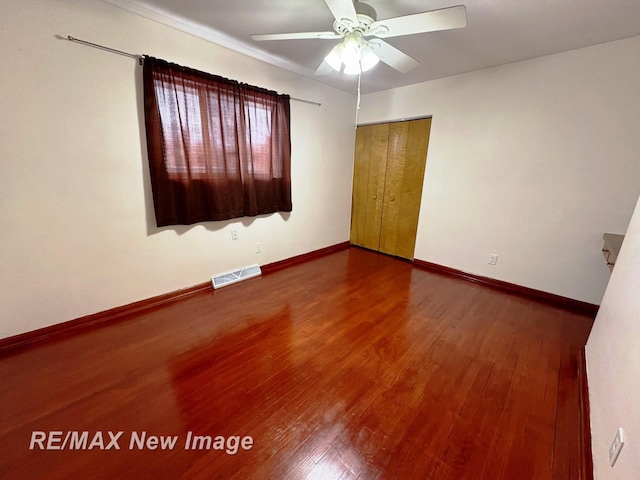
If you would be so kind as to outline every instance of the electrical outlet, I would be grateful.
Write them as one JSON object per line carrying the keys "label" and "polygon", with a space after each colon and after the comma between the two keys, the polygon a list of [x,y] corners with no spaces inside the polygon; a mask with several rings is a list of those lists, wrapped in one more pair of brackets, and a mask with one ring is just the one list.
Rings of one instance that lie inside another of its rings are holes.
{"label": "electrical outlet", "polygon": [[238,240],[238,230],[236,229],[232,229],[231,232],[231,236],[232,240]]}
{"label": "electrical outlet", "polygon": [[262,243],[258,242],[255,245],[255,253],[257,254],[261,253],[261,244]]}
{"label": "electrical outlet", "polygon": [[615,437],[609,449],[609,461],[612,468],[616,462],[619,455],[624,444],[624,433],[622,428],[619,428]]}
{"label": "electrical outlet", "polygon": [[489,254],[489,259],[488,264],[491,265],[495,265],[497,264],[498,256],[497,254]]}

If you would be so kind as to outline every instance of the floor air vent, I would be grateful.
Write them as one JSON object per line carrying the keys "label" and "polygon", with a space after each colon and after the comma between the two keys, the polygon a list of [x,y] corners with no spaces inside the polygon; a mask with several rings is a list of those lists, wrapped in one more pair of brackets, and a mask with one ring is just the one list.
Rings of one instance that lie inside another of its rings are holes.
{"label": "floor air vent", "polygon": [[261,271],[260,266],[256,264],[241,268],[241,269],[231,271],[219,274],[211,277],[213,288],[217,289],[234,283],[261,275]]}

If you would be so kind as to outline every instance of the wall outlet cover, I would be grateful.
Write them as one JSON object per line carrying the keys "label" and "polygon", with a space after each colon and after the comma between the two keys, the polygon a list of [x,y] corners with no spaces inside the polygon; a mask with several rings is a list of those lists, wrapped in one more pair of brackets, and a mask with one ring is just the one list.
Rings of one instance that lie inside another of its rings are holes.
{"label": "wall outlet cover", "polygon": [[619,455],[624,444],[624,432],[622,428],[619,428],[615,437],[609,449],[609,461],[612,468],[616,462]]}

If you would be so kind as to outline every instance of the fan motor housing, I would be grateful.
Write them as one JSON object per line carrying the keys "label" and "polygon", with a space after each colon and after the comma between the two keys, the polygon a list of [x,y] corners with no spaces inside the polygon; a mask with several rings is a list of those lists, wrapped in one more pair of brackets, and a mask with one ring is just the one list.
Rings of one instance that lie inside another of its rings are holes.
{"label": "fan motor housing", "polygon": [[364,33],[369,31],[370,27],[377,19],[377,14],[375,9],[371,6],[365,3],[355,2],[354,6],[356,10],[358,20],[358,24],[354,25],[351,21],[346,19],[338,20],[334,21],[334,30],[341,35],[346,35],[354,30],[358,30]]}
{"label": "fan motor housing", "polygon": [[[354,4],[358,18],[362,24],[363,23],[368,27],[372,23],[377,20],[377,14],[375,9],[371,6],[365,3],[355,2]],[[365,17],[366,22],[363,22],[363,20],[361,17]]]}

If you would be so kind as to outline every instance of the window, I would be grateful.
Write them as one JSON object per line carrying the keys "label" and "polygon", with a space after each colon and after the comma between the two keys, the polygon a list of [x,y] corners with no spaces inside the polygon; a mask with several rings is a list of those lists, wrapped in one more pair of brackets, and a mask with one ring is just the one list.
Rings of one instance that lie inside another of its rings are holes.
{"label": "window", "polygon": [[289,97],[256,87],[246,85],[149,57],[145,57],[144,78],[145,117],[150,168],[157,226],[194,223],[291,210],[290,161],[290,118]]}

